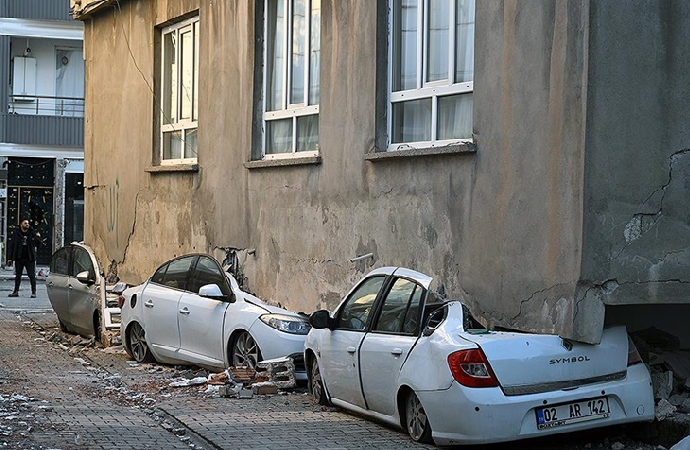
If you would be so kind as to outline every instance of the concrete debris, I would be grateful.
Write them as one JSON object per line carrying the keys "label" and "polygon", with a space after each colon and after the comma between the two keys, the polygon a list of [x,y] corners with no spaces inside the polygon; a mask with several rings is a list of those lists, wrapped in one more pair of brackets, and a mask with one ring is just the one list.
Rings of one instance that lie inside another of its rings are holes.
{"label": "concrete debris", "polygon": [[661,353],[658,357],[659,361],[663,362],[669,369],[673,371],[674,376],[679,380],[687,380],[690,376],[690,352],[678,350],[679,351],[667,352]]}
{"label": "concrete debris", "polygon": [[209,374],[208,379],[208,385],[223,385],[227,384],[231,377],[228,370],[214,374]]}
{"label": "concrete debris", "polygon": [[76,360],[75,361],[85,366],[91,365],[90,364],[90,363],[82,358],[76,357],[72,359]]}
{"label": "concrete debris", "polygon": [[660,372],[652,373],[652,380],[654,395],[656,399],[669,399],[670,396],[673,390],[673,371],[666,371],[664,372]]}
{"label": "concrete debris", "polygon": [[294,375],[295,367],[292,358],[287,357],[283,358],[278,358],[270,360],[265,360],[257,363],[257,373],[263,376],[280,388],[294,388],[296,385],[296,380]]}
{"label": "concrete debris", "polygon": [[690,435],[684,438],[680,441],[671,447],[670,450],[690,450]]}
{"label": "concrete debris", "polygon": [[669,351],[680,349],[680,339],[674,335],[654,327],[651,327],[646,329],[634,332],[632,335],[637,346],[637,340],[641,340],[649,346]]}
{"label": "concrete debris", "polygon": [[619,442],[616,442],[611,445],[611,450],[622,450],[626,447],[625,446],[623,443]]}
{"label": "concrete debris", "polygon": [[169,383],[169,387],[185,387],[205,384],[209,381],[207,377],[196,377],[191,379],[184,379],[176,381]]}
{"label": "concrete debris", "polygon": [[256,376],[256,371],[250,367],[244,366],[240,366],[236,367],[232,366],[227,369],[230,373],[229,376],[233,381],[241,383],[249,383],[255,380]]}
{"label": "concrete debris", "polygon": [[682,394],[675,394],[671,395],[668,399],[671,404],[677,407],[681,405],[688,397],[688,393],[684,393]]}
{"label": "concrete debris", "polygon": [[242,399],[249,399],[253,397],[253,390],[250,388],[243,388],[241,389],[240,389],[237,395],[237,398]]}
{"label": "concrete debris", "polygon": [[685,398],[680,405],[675,405],[678,407],[678,411],[685,414],[690,414],[690,398]]}
{"label": "concrete debris", "polygon": [[661,421],[670,417],[676,412],[676,407],[671,404],[668,400],[662,398],[658,403],[655,409],[655,416],[656,420]]}
{"label": "concrete debris", "polygon": [[266,382],[261,382],[253,384],[252,387],[253,393],[256,395],[274,395],[278,393],[278,388],[275,383],[268,381],[264,381]]}

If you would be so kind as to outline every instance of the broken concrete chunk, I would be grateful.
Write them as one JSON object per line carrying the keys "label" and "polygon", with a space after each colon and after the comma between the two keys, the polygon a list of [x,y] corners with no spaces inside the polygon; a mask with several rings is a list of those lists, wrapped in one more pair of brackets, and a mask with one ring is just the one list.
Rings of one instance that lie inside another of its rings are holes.
{"label": "broken concrete chunk", "polygon": [[611,445],[611,449],[614,450],[623,450],[625,447],[626,446],[622,443],[620,442],[616,442]]}
{"label": "broken concrete chunk", "polygon": [[288,357],[284,358],[278,358],[270,360],[265,360],[257,363],[257,374],[266,376],[268,380],[274,383],[278,388],[294,388],[296,385],[296,380],[294,374],[295,368],[293,360]]}
{"label": "broken concrete chunk", "polygon": [[233,367],[235,366],[227,368],[229,369],[231,378],[236,382],[241,383],[248,383],[254,380],[256,376],[256,371],[249,367],[245,366],[241,366]]}
{"label": "broken concrete chunk", "polygon": [[655,399],[663,399],[667,400],[670,396],[673,389],[673,372],[669,371],[663,372],[652,373],[652,382],[654,394]]}
{"label": "broken concrete chunk", "polygon": [[208,379],[202,376],[203,377],[197,377],[190,379],[184,379],[176,381],[169,383],[169,387],[185,387],[190,386],[201,385],[207,383]]}
{"label": "broken concrete chunk", "polygon": [[256,383],[252,385],[253,393],[256,395],[273,395],[278,393],[278,387],[273,382],[268,381]]}
{"label": "broken concrete chunk", "polygon": [[661,421],[668,418],[674,414],[677,408],[670,403],[669,404],[668,400],[662,398],[656,406],[655,411],[655,417],[657,421]]}
{"label": "broken concrete chunk", "polygon": [[224,385],[219,387],[218,392],[220,397],[229,398],[231,397],[236,398],[238,394],[243,387],[242,383],[234,385],[227,384],[229,385]]}
{"label": "broken concrete chunk", "polygon": [[237,395],[237,398],[242,399],[249,399],[253,397],[253,390],[250,388],[247,389],[244,388],[240,389]]}
{"label": "broken concrete chunk", "polygon": [[678,407],[678,411],[685,414],[690,414],[690,398],[685,398],[679,405],[675,405]]}
{"label": "broken concrete chunk", "polygon": [[675,394],[669,397],[669,402],[673,405],[677,407],[681,405],[688,397],[687,393],[683,394]]}
{"label": "broken concrete chunk", "polygon": [[679,351],[667,352],[662,353],[658,356],[670,370],[672,370],[675,377],[680,380],[686,380],[690,375],[690,352],[677,350]]}

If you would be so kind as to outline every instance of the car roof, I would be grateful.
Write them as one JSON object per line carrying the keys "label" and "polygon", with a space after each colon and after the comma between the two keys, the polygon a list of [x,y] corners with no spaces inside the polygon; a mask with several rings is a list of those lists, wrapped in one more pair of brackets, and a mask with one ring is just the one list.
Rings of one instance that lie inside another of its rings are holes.
{"label": "car roof", "polygon": [[400,267],[386,266],[372,270],[367,276],[382,275],[390,275],[394,274],[398,276],[414,280],[426,289],[428,289],[434,279],[426,275],[408,268]]}

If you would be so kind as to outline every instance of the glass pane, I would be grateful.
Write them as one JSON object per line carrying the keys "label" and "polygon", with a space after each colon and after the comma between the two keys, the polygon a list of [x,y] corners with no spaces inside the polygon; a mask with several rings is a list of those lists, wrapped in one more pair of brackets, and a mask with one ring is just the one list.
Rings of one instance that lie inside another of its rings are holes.
{"label": "glass pane", "polygon": [[417,17],[418,13],[417,0],[394,0],[393,5],[393,24],[392,39],[393,61],[393,91],[397,91],[417,88]]}
{"label": "glass pane", "polygon": [[291,62],[292,66],[290,100],[290,104],[301,104],[305,102],[304,95],[305,70],[306,30],[307,24],[306,17],[306,0],[294,0],[293,6],[292,27],[292,45]]}
{"label": "glass pane", "polygon": [[314,105],[318,104],[320,100],[320,42],[321,0],[312,0],[311,23],[310,59],[309,82],[309,104]]}
{"label": "glass pane", "polygon": [[89,278],[95,279],[95,271],[90,257],[87,251],[81,248],[77,247],[73,247],[72,258],[72,270],[70,276],[76,277],[80,272],[87,271],[89,274]]}
{"label": "glass pane", "polygon": [[227,285],[225,277],[215,261],[207,257],[201,256],[195,267],[188,290],[196,294],[202,286],[210,284],[216,284],[221,290],[224,295],[230,295],[230,291]]}
{"label": "glass pane", "polygon": [[163,100],[163,119],[162,124],[171,124],[177,122],[176,106],[177,104],[177,72],[176,49],[175,32],[164,34],[163,43]]}
{"label": "glass pane", "polygon": [[392,143],[408,142],[427,141],[431,141],[431,107],[432,103],[431,98],[397,103],[394,103],[392,107]]}
{"label": "glass pane", "polygon": [[449,25],[450,4],[448,0],[428,0],[429,9],[428,14],[428,25],[427,68],[426,81],[430,82],[440,80],[448,79]]}
{"label": "glass pane", "polygon": [[171,132],[163,132],[163,159],[178,159],[182,158],[182,138],[181,131],[175,131]]}
{"label": "glass pane", "polygon": [[197,128],[193,129],[189,129],[185,131],[185,151],[184,158],[197,158],[198,151],[197,150],[198,145],[197,140]]}
{"label": "glass pane", "polygon": [[456,49],[455,72],[455,82],[473,81],[474,53],[474,32],[475,10],[475,0],[456,0],[456,40],[455,45]]}
{"label": "glass pane", "polygon": [[196,256],[190,256],[175,260],[170,262],[163,280],[163,284],[166,286],[177,289],[185,289],[187,280],[192,263]]}
{"label": "glass pane", "polygon": [[285,0],[268,0],[266,13],[267,21],[267,26],[266,47],[267,51],[266,86],[266,110],[271,111],[283,108],[283,85],[285,65],[284,47],[285,43]]}
{"label": "glass pane", "polygon": [[437,132],[437,139],[447,139],[472,138],[472,124],[473,94],[469,93],[442,97],[438,97]]}
{"label": "glass pane", "polygon": [[181,59],[180,63],[182,68],[181,77],[181,119],[186,119],[190,120],[192,116],[192,106],[194,61],[193,54],[194,48],[192,31],[190,30],[180,34],[181,46]]}
{"label": "glass pane", "polygon": [[293,121],[290,117],[289,119],[274,120],[265,122],[266,130],[266,141],[265,154],[288,153],[292,152],[292,125]]}
{"label": "glass pane", "polygon": [[417,290],[421,291],[415,283],[411,281],[403,279],[397,279],[386,297],[374,330],[388,332],[401,332],[409,309],[411,306],[410,301],[413,295]]}
{"label": "glass pane", "polygon": [[200,39],[199,34],[199,22],[194,23],[194,79],[193,102],[193,120],[198,120],[198,103],[199,75],[199,43]]}
{"label": "glass pane", "polygon": [[157,270],[154,274],[151,279],[151,281],[158,284],[162,284],[163,280],[164,280],[164,276],[168,266],[169,265],[165,264],[158,269]]}
{"label": "glass pane", "polygon": [[378,276],[370,278],[365,281],[352,293],[339,313],[337,328],[341,328],[357,330],[364,330],[368,317],[378,293],[382,286],[385,277]]}
{"label": "glass pane", "polygon": [[296,151],[301,151],[318,150],[318,129],[319,115],[311,115],[307,116],[297,117],[296,144]]}

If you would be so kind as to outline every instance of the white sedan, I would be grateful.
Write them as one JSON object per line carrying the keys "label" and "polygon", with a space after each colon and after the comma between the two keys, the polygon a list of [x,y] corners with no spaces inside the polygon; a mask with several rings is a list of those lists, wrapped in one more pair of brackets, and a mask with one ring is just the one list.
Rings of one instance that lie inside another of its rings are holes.
{"label": "white sedan", "polygon": [[305,344],[305,358],[311,391],[320,404],[328,402],[405,429],[415,441],[433,441],[439,445],[486,443],[514,440],[636,421],[651,421],[654,416],[654,405],[649,373],[623,326],[606,329],[599,345],[582,344],[551,335],[490,331],[481,328],[461,303],[445,301],[430,288],[432,278],[408,269],[385,267],[371,272],[354,287],[332,314],[324,310],[313,313],[310,319],[312,327]]}
{"label": "white sedan", "polygon": [[254,366],[259,360],[291,356],[295,361],[297,379],[306,379],[302,355],[305,337],[311,327],[305,317],[267,304],[256,297],[241,290],[236,280],[222,269],[216,260],[206,255],[193,254],[176,258],[161,265],[149,280],[140,285],[126,290],[122,295],[121,332],[125,349],[138,362],[190,363],[214,369],[223,369],[229,366]]}

